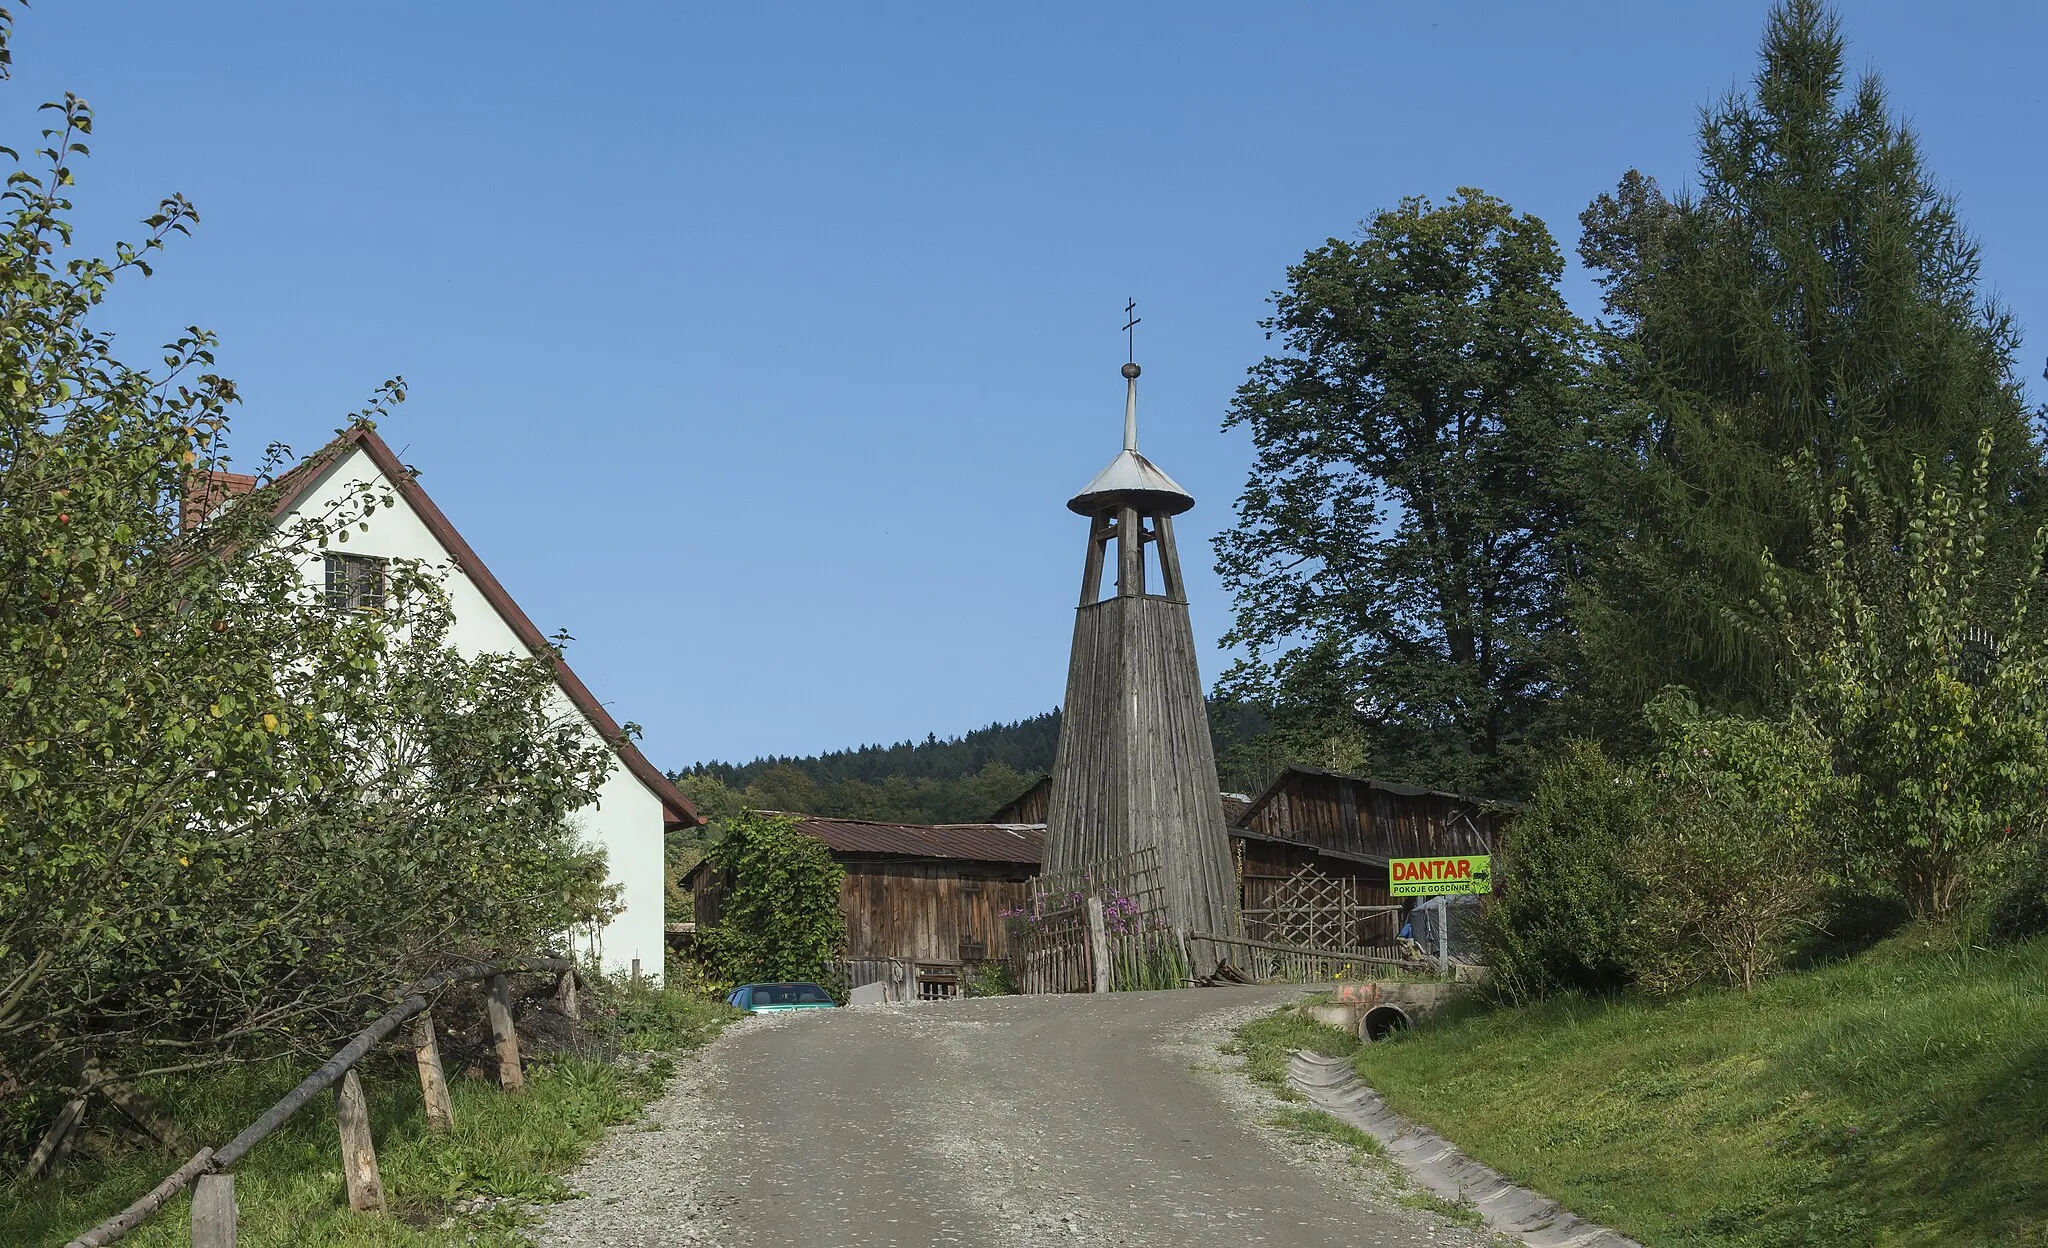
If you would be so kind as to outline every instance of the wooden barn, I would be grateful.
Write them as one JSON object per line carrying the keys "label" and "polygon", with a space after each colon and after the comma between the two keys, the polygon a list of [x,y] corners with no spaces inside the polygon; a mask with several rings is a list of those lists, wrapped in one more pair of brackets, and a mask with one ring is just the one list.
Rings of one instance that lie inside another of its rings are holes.
{"label": "wooden barn", "polygon": [[[1310,866],[1323,876],[1350,881],[1349,892],[1355,904],[1372,907],[1398,904],[1389,891],[1389,859],[1488,853],[1510,813],[1503,805],[1460,795],[1303,766],[1290,766],[1236,818],[1231,832],[1240,886],[1240,906],[1250,924],[1262,913],[1297,902],[1288,883]],[[1390,942],[1398,930],[1398,919],[1388,914],[1372,924],[1371,943]]]}
{"label": "wooden barn", "polygon": [[[1006,929],[1000,912],[1023,907],[1030,895],[1026,881],[1038,871],[1043,845],[1042,827],[1010,824],[907,825],[799,816],[796,829],[825,843],[846,872],[840,898],[849,933],[843,968],[851,986],[893,980],[905,995],[928,999],[956,996],[963,978],[979,963],[1007,957]],[[694,894],[697,931],[717,923],[729,883],[716,877],[708,861],[691,870],[685,881]]]}

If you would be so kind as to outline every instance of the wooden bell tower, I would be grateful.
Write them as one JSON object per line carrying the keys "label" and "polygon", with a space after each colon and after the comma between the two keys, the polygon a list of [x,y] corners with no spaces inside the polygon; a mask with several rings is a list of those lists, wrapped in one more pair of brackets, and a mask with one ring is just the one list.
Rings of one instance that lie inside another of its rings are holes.
{"label": "wooden bell tower", "polygon": [[[1147,848],[1157,850],[1170,922],[1186,931],[1234,934],[1236,925],[1236,893],[1203,690],[1173,529],[1173,517],[1193,507],[1193,497],[1137,451],[1135,396],[1140,367],[1130,362],[1122,370],[1127,386],[1123,451],[1067,505],[1090,522],[1058,753],[1049,796],[1045,850],[1046,871],[1078,869]],[[1114,564],[1113,593],[1103,596],[1104,572]],[[1157,567],[1157,593],[1149,581],[1148,562]]]}

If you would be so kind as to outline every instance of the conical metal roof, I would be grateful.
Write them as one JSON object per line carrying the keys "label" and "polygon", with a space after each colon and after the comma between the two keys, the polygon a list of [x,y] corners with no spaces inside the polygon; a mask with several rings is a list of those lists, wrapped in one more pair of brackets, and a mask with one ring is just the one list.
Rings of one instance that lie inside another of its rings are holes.
{"label": "conical metal roof", "polygon": [[1130,506],[1147,513],[1179,514],[1192,508],[1195,500],[1178,483],[1137,451],[1135,390],[1140,368],[1133,363],[1122,367],[1127,384],[1124,449],[1068,503],[1069,509],[1086,516]]}

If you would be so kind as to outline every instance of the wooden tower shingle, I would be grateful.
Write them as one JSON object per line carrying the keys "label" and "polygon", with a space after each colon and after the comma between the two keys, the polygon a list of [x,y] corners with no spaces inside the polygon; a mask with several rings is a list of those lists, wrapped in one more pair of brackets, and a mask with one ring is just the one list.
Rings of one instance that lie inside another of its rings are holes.
{"label": "wooden tower shingle", "polygon": [[[1090,520],[1084,574],[1076,622],[1060,742],[1049,797],[1045,851],[1047,871],[1081,868],[1149,847],[1158,851],[1170,922],[1186,931],[1234,933],[1236,892],[1200,673],[1171,519],[1194,505],[1193,497],[1137,451],[1135,396],[1139,367],[1133,363],[1122,368],[1127,381],[1124,450],[1067,505]],[[1146,547],[1154,551],[1160,592],[1148,592]],[[1115,568],[1114,593],[1102,596],[1105,565]]]}

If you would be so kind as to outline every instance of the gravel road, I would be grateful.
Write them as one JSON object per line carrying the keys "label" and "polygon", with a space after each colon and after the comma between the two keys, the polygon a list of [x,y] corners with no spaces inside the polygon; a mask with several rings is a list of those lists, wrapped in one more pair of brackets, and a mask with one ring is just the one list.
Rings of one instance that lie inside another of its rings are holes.
{"label": "gravel road", "polygon": [[589,1196],[543,1209],[533,1235],[544,1248],[661,1245],[816,1245],[820,1246],[1049,1245],[1189,1246],[1478,1245],[1494,1241],[1398,1203],[1379,1164],[1352,1165],[1338,1148],[1305,1146],[1261,1124],[1275,1106],[1216,1052],[1236,1024],[1299,994],[1299,989],[1239,988],[1086,996],[1009,997],[759,1017],[738,1023],[687,1062],[644,1122],[617,1131],[569,1181]]}

